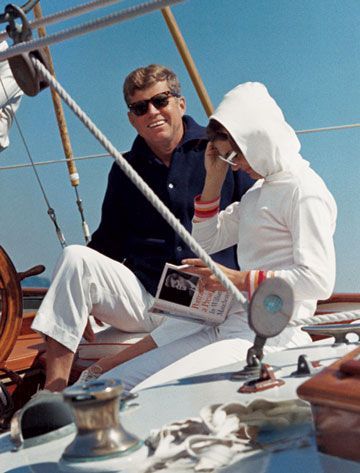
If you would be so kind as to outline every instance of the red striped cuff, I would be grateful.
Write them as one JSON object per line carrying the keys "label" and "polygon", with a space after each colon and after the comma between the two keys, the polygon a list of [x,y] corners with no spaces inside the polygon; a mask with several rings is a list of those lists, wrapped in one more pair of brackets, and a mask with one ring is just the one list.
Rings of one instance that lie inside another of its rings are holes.
{"label": "red striped cuff", "polygon": [[219,212],[220,204],[220,196],[210,201],[201,201],[201,195],[197,195],[194,200],[194,221],[199,222],[210,218],[214,216]]}
{"label": "red striped cuff", "polygon": [[247,279],[247,289],[249,301],[251,299],[254,293],[257,288],[265,279],[269,278],[274,277],[275,273],[272,271],[268,271],[252,270],[248,272]]}

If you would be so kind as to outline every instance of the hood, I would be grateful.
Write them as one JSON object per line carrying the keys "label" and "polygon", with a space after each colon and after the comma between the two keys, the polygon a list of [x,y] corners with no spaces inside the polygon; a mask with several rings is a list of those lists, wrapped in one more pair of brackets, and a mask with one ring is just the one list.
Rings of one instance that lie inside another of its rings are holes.
{"label": "hood", "polygon": [[249,164],[257,173],[266,178],[284,172],[296,173],[302,166],[308,166],[307,161],[303,160],[299,153],[300,149],[300,143],[294,131],[287,123],[281,110],[262,83],[248,82],[237,86],[225,95],[222,101],[211,117],[223,125],[229,132],[241,150]]}

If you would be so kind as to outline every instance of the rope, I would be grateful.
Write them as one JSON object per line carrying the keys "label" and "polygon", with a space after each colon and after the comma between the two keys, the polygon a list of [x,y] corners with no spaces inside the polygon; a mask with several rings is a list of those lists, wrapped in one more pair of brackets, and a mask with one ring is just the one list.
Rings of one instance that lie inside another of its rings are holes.
{"label": "rope", "polygon": [[196,241],[180,222],[161,201],[147,184],[136,172],[107,138],[96,126],[85,113],[47,70],[40,61],[33,57],[32,59],[34,66],[42,76],[57,92],[74,113],[100,143],[114,158],[116,162],[129,179],[130,179],[182,239],[205,264],[210,268],[221,283],[235,298],[239,302],[245,307],[247,307],[247,300],[243,295],[218,267],[211,258]]}
{"label": "rope", "polygon": [[294,327],[311,324],[319,324],[335,322],[346,321],[351,320],[355,320],[360,318],[360,310],[354,310],[356,311],[343,312],[339,312],[331,314],[320,314],[311,317],[294,320],[290,320],[288,326]]}
{"label": "rope", "polygon": [[[28,145],[24,135],[21,128],[20,124],[13,109],[11,102],[10,105],[12,112],[13,118],[20,135],[22,141],[31,164],[30,165],[32,168],[44,199],[47,206],[47,212],[54,225],[57,236],[63,249],[67,245],[63,234],[60,227],[59,227],[54,209],[51,206],[44,188],[43,186],[35,165]],[[5,86],[1,78],[0,80],[3,90],[8,101],[9,101],[9,97],[6,90]]]}
{"label": "rope", "polygon": [[[38,19],[29,22],[31,29],[35,29],[41,26],[58,23],[58,22],[81,15],[81,14],[85,14],[94,10],[100,8],[117,3],[121,2],[123,0],[96,0],[85,4],[67,9],[48,16],[46,18]],[[5,31],[0,34],[0,41],[5,39],[9,36]]]}
{"label": "rope", "polygon": [[152,1],[145,3],[114,13],[93,21],[71,28],[66,29],[52,35],[16,44],[7,49],[6,51],[0,52],[0,61],[4,60],[22,53],[31,51],[78,36],[127,20],[152,12],[165,7],[166,6],[183,2],[185,0],[152,0]]}

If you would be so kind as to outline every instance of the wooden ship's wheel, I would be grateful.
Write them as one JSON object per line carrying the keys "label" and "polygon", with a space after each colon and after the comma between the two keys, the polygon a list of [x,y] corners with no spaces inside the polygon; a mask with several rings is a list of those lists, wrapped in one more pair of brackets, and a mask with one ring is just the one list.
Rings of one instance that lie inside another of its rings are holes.
{"label": "wooden ship's wheel", "polygon": [[11,260],[3,248],[0,245],[0,366],[5,362],[12,350],[21,329],[23,308],[22,301],[22,294],[19,277]]}
{"label": "wooden ship's wheel", "polygon": [[[21,289],[20,281],[26,277],[42,273],[46,267],[40,265],[36,266],[22,273],[17,272],[14,265],[5,250],[0,245],[0,431],[8,428],[10,419],[14,412],[22,406],[36,390],[39,385],[41,375],[36,375],[37,370],[32,370],[37,355],[36,342],[24,323],[23,298],[26,293],[26,289],[30,289],[29,295],[33,293],[43,296],[45,291],[40,291],[36,288]],[[29,344],[33,347],[33,352],[29,348]]]}
{"label": "wooden ship's wheel", "polygon": [[12,350],[20,333],[23,317],[23,292],[20,283],[21,280],[29,276],[40,274],[44,271],[45,267],[41,265],[36,266],[24,272],[18,273],[14,265],[3,247],[0,246],[0,368],[4,365]]}

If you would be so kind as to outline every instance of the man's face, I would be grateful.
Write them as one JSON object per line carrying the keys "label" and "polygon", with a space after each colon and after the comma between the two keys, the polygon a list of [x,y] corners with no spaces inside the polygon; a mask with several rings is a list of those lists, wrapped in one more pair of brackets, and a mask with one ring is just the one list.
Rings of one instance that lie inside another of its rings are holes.
{"label": "man's face", "polygon": [[[148,107],[147,111],[144,115],[138,116],[129,110],[128,117],[130,122],[134,127],[140,136],[142,136],[149,145],[160,146],[167,146],[171,145],[175,148],[182,138],[183,132],[183,127],[182,118],[186,109],[184,97],[178,98],[169,95],[168,105],[158,110],[152,103],[148,103]],[[139,101],[149,99],[155,95],[170,90],[166,81],[161,81],[144,90],[137,90],[131,98],[130,104]]]}

